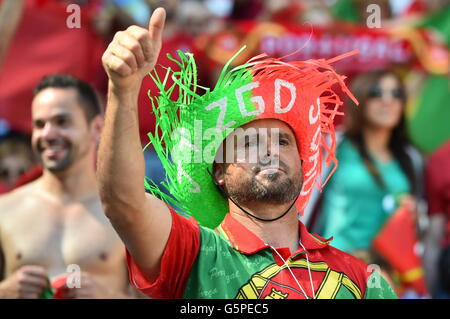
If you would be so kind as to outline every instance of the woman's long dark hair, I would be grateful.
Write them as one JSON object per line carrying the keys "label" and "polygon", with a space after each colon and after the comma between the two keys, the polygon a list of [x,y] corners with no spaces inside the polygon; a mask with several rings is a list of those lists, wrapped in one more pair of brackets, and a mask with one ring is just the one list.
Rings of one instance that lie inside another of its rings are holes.
{"label": "woman's long dark hair", "polygon": [[[354,103],[347,99],[346,104],[346,129],[345,136],[355,145],[361,156],[366,167],[379,186],[384,189],[385,186],[380,174],[375,165],[367,149],[363,135],[363,126],[366,124],[364,108],[370,98],[370,92],[373,86],[377,85],[384,76],[389,75],[396,78],[401,89],[404,92],[403,84],[399,77],[390,71],[371,71],[358,76],[352,83],[351,90],[361,105],[355,107]],[[401,119],[392,132],[388,147],[394,157],[398,162],[402,170],[408,179],[411,187],[411,193],[414,194],[417,188],[413,164],[411,159],[407,152],[407,148],[410,143],[406,133],[406,126],[404,113],[402,113]],[[404,105],[406,103],[404,93],[401,100]]]}

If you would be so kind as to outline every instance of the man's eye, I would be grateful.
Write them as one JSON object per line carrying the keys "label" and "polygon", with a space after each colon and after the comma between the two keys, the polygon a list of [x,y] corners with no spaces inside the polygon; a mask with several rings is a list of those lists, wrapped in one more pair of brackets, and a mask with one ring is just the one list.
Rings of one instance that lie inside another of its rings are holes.
{"label": "man's eye", "polygon": [[42,121],[34,121],[34,127],[37,128],[43,128],[45,125],[46,124]]}
{"label": "man's eye", "polygon": [[283,139],[279,141],[279,144],[283,146],[289,145],[289,142],[286,140]]}
{"label": "man's eye", "polygon": [[254,140],[253,138],[251,139],[246,138],[245,141],[244,146],[247,147],[252,147],[256,145],[257,145],[258,141],[256,138]]}
{"label": "man's eye", "polygon": [[64,126],[68,124],[68,120],[64,118],[59,118],[58,120],[57,118],[56,124],[59,126]]}

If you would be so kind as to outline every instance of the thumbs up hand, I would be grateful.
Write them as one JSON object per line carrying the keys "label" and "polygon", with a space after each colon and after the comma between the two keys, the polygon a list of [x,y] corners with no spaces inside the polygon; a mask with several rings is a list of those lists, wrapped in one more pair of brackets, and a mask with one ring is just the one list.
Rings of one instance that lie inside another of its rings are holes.
{"label": "thumbs up hand", "polygon": [[148,29],[137,26],[130,26],[127,30],[117,32],[102,57],[102,62],[105,70],[109,78],[110,84],[115,89],[124,93],[126,92],[134,94],[139,91],[142,80],[147,73],[153,70],[160,52],[162,40],[162,35],[166,14],[164,9],[158,8],[153,13],[150,19]]}

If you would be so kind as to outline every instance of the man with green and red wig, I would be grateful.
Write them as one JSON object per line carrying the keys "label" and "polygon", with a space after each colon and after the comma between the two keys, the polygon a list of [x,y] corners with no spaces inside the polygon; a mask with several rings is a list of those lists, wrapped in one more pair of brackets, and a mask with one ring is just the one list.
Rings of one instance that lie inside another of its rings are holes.
{"label": "man with green and red wig", "polygon": [[[258,56],[241,65],[230,69],[231,61],[226,65],[213,89],[197,87],[197,69],[192,55],[179,52],[179,71],[167,70],[163,75],[153,72],[161,46],[165,15],[164,9],[156,9],[147,29],[133,26],[117,34],[103,55],[103,64],[109,77],[109,91],[105,125],[100,146],[98,174],[100,192],[105,212],[127,247],[127,257],[131,283],[152,298],[258,298],[262,299],[295,298],[303,299],[322,298],[396,298],[395,294],[379,273],[357,259],[330,246],[330,241],[308,232],[299,219],[311,192],[320,178],[323,157],[336,168],[333,120],[341,101],[331,87],[337,85],[352,98],[344,83],[344,77],[336,73],[330,64],[346,55],[330,60],[314,60],[291,62]],[[150,73],[160,91],[157,98],[151,98],[157,121],[156,131],[149,137],[166,171],[167,181],[162,186],[145,179],[145,169],[138,128],[137,98],[142,78]],[[166,85],[168,76],[174,80],[173,86]]]}

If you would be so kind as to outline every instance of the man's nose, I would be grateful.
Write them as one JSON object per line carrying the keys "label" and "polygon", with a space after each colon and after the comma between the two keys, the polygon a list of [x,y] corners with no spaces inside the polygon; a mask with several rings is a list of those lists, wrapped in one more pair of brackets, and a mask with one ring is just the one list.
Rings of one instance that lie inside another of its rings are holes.
{"label": "man's nose", "polygon": [[52,139],[56,137],[57,135],[57,128],[51,123],[46,123],[44,127],[41,131],[41,137],[48,139]]}
{"label": "man's nose", "polygon": [[267,141],[267,140],[263,143],[265,143],[264,148],[264,154],[260,154],[262,155],[262,162],[265,163],[272,161],[275,161],[279,159],[279,143],[277,138],[272,138]]}
{"label": "man's nose", "polygon": [[270,136],[267,149],[267,154],[270,156],[274,157],[278,157],[279,155],[280,143],[280,139],[278,135],[270,135]]}

